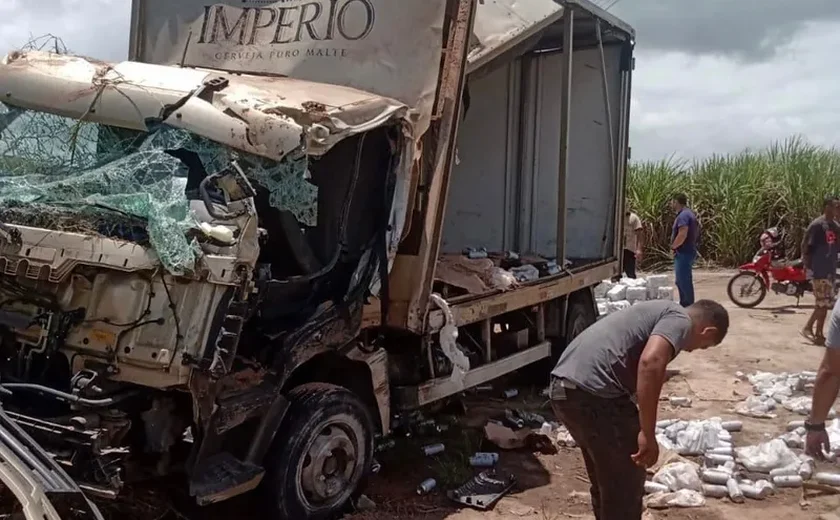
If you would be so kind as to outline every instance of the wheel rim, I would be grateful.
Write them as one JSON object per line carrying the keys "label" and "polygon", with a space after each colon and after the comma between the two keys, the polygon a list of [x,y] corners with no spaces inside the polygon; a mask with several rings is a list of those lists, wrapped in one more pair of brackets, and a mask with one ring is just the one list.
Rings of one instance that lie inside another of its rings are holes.
{"label": "wheel rim", "polygon": [[750,275],[743,274],[735,277],[732,281],[730,296],[738,303],[746,305],[753,304],[759,301],[763,295],[763,283],[757,277]]}
{"label": "wheel rim", "polygon": [[359,437],[354,431],[353,426],[342,421],[334,421],[323,425],[315,436],[310,441],[298,467],[297,478],[301,499],[312,509],[317,509],[334,506],[337,502],[343,501],[352,490],[361,450],[357,441]]}

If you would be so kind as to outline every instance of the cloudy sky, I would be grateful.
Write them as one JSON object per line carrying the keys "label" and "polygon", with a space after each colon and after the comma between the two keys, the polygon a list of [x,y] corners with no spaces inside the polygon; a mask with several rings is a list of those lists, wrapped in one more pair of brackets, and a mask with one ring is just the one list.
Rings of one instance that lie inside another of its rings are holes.
{"label": "cloudy sky", "polygon": [[[840,69],[836,53],[840,42],[840,1],[834,0],[680,0],[619,0],[611,10],[637,29],[637,52],[631,137],[634,159],[656,159],[674,155],[685,158],[737,151],[746,147],[757,147],[798,134],[819,145],[840,146]],[[0,0],[0,47],[4,50],[20,46],[32,37],[50,33],[60,36],[72,51],[114,61],[126,57],[129,31],[129,0]],[[605,6],[615,0],[595,0]]]}

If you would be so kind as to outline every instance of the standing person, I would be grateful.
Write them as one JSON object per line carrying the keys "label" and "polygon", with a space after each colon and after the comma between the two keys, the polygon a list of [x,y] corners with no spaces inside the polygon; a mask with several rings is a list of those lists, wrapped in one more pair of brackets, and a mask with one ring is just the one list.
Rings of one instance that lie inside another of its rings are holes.
{"label": "standing person", "polygon": [[838,396],[838,390],[840,390],[840,301],[834,305],[831,315],[825,343],[825,352],[817,376],[814,389],[811,413],[805,425],[807,433],[806,444],[806,453],[818,459],[824,459],[823,451],[827,454],[831,449],[828,435],[825,429],[825,422],[831,408]]}
{"label": "standing person", "polygon": [[728,313],[719,303],[702,299],[686,309],[671,301],[658,300],[643,302],[608,316],[586,329],[569,344],[552,372],[549,393],[554,414],[567,428],[581,449],[591,485],[590,492],[596,520],[637,520],[641,519],[646,469],[657,461],[659,448],[655,436],[658,403],[668,363],[683,351],[690,352],[718,345],[726,336],[729,324]]}
{"label": "standing person", "polygon": [[636,273],[637,263],[641,261],[644,244],[643,230],[643,226],[641,221],[637,214],[628,209],[625,213],[624,224],[624,245],[622,263],[622,271],[628,278],[635,279]]}
{"label": "standing person", "polygon": [[823,215],[815,219],[809,226],[806,232],[801,245],[803,263],[812,278],[813,291],[815,296],[815,308],[801,332],[802,336],[819,345],[825,342],[823,331],[826,314],[835,301],[834,280],[836,276],[837,258],[840,246],[838,239],[840,228],[836,222],[838,199],[832,196],[824,198],[823,207]]}
{"label": "standing person", "polygon": [[692,269],[697,253],[697,244],[699,236],[699,225],[695,213],[687,207],[687,197],[683,194],[677,194],[672,198],[671,207],[677,214],[672,228],[671,249],[674,255],[675,283],[678,289],[680,303],[683,307],[687,307],[694,303],[694,293]]}

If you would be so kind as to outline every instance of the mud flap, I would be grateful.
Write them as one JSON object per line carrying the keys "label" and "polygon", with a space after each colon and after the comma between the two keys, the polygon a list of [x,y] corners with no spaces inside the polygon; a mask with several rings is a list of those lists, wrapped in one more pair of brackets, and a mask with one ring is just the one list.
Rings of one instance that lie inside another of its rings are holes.
{"label": "mud flap", "polygon": [[28,520],[56,520],[78,518],[101,520],[104,518],[98,509],[84,494],[80,488],[58,463],[0,408],[0,468],[0,480],[20,501],[24,516]]}

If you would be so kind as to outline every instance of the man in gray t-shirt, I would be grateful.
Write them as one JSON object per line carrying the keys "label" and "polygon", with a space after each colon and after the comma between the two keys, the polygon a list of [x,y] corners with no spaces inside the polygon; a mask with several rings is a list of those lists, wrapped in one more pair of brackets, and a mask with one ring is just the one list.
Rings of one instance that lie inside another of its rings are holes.
{"label": "man in gray t-shirt", "polygon": [[553,410],[581,448],[591,484],[592,503],[597,520],[637,520],[641,519],[645,468],[654,464],[658,457],[658,446],[655,436],[656,415],[667,364],[680,352],[704,349],[719,344],[726,335],[729,324],[728,312],[719,304],[709,300],[700,300],[685,308],[674,302],[659,300],[639,303],[627,309],[608,316],[585,330],[568,345],[551,374],[550,397]]}

